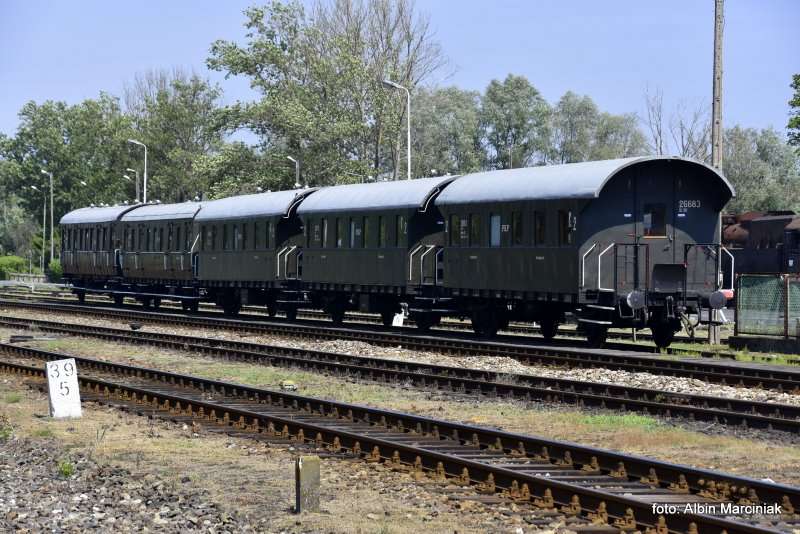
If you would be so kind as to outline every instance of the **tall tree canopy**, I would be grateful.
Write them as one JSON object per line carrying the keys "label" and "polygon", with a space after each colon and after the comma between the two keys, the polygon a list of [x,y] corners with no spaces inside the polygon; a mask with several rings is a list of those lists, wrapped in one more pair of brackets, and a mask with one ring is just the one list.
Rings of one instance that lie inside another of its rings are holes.
{"label": "tall tree canopy", "polygon": [[527,166],[543,160],[548,147],[550,107],[535,87],[523,76],[517,76],[509,74],[503,81],[493,80],[486,89],[482,102],[481,120],[487,151],[487,163],[492,168],[500,169]]}
{"label": "tall tree canopy", "polygon": [[[252,87],[263,93],[260,101],[238,106],[239,125],[248,127],[261,136],[263,147],[300,159],[306,182],[317,184],[351,180],[352,176],[398,172],[405,110],[405,93],[382,85],[385,78],[413,90],[444,64],[439,44],[435,41],[427,18],[416,14],[409,0],[337,0],[314,5],[309,17],[299,2],[275,2],[246,10],[247,43],[243,46],[229,41],[217,41],[212,46],[208,67],[233,75],[248,76]],[[290,174],[292,169],[287,164],[285,173]]]}
{"label": "tall tree canopy", "polygon": [[790,118],[787,127],[788,129],[789,143],[800,148],[800,74],[794,74],[791,86],[794,91],[793,98],[789,101],[790,111]]}

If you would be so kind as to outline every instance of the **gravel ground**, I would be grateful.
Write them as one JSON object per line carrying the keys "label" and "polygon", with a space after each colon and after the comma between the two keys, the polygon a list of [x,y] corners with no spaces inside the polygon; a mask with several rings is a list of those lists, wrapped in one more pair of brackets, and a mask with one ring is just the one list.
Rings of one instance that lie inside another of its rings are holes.
{"label": "gravel ground", "polygon": [[[13,439],[0,444],[0,529],[9,532],[69,531],[82,532],[97,530],[124,532],[145,532],[149,531],[170,532],[200,531],[207,532],[240,532],[250,530],[237,519],[226,513],[221,512],[216,504],[210,502],[206,492],[184,485],[168,485],[152,475],[134,477],[127,469],[106,465],[99,465],[81,453],[72,453],[70,459],[53,443],[45,440]],[[69,474],[70,467],[75,473]]]}
{"label": "gravel ground", "polygon": [[[800,395],[750,388],[742,388],[708,383],[701,380],[680,377],[662,376],[641,372],[631,372],[598,368],[585,369],[572,369],[552,366],[528,365],[512,358],[491,356],[458,357],[439,353],[414,351],[406,349],[373,345],[363,342],[343,340],[303,340],[277,336],[242,334],[231,331],[177,328],[146,324],[143,331],[196,336],[216,339],[231,340],[342,353],[358,356],[370,356],[435,365],[445,365],[485,370],[495,372],[551,377],[632,386],[663,391],[783,404],[800,405]],[[128,324],[124,322],[86,317],[81,319],[81,324],[85,324],[128,329]],[[15,309],[0,309],[0,314],[8,316],[41,319],[41,313]],[[73,315],[52,313],[47,315],[48,320],[74,324],[77,318]]]}

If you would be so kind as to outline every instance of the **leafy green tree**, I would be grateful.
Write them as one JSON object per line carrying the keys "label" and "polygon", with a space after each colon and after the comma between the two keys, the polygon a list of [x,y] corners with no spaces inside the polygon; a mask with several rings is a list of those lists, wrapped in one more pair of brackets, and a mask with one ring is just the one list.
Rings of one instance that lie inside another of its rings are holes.
{"label": "leafy green tree", "polygon": [[781,139],[781,135],[773,129],[758,130],[736,126],[725,130],[724,134],[722,166],[724,174],[733,184],[738,194],[725,209],[731,212],[740,212],[752,210],[784,210],[789,209],[800,210],[800,166],[797,153]]}
{"label": "leafy green tree", "polygon": [[789,101],[790,111],[790,118],[787,126],[788,130],[789,144],[796,146],[800,149],[800,74],[794,74],[791,87],[794,91],[793,98]]}
{"label": "leafy green tree", "polygon": [[49,177],[41,173],[43,169],[53,173],[55,220],[73,208],[92,204],[120,202],[132,198],[132,186],[121,179],[122,171],[133,163],[125,141],[132,133],[130,120],[123,115],[117,98],[102,92],[97,100],[87,100],[71,107],[63,102],[47,101],[41,104],[27,102],[19,113],[20,122],[15,136],[0,143],[0,157],[7,161],[2,172],[7,187],[19,197],[19,202],[31,218],[38,221],[44,194],[49,202]]}
{"label": "leafy green tree", "polygon": [[551,154],[552,161],[556,163],[568,163],[585,161],[590,158],[595,131],[599,117],[598,108],[591,98],[585,95],[580,96],[568,90],[561,98],[554,109]]}
{"label": "leafy green tree", "polygon": [[[229,76],[245,76],[262,97],[259,101],[235,106],[229,115],[237,126],[249,128],[260,136],[263,151],[280,151],[300,160],[305,182],[320,184],[352,181],[352,175],[379,174],[387,171],[398,172],[405,110],[405,93],[384,87],[380,81],[388,78],[414,91],[415,87],[441,65],[441,53],[425,18],[417,16],[409,0],[376,0],[372,2],[341,0],[313,5],[310,17],[299,2],[272,2],[266,6],[246,9],[247,44],[241,45],[228,41],[216,41],[212,46],[208,66]],[[284,172],[293,178],[293,169],[288,165]]]}
{"label": "leafy green tree", "polygon": [[414,111],[412,115],[412,128],[414,135],[412,142],[413,167],[418,170],[418,175],[443,175],[447,173],[456,174],[479,170],[485,157],[481,146],[480,131],[480,94],[473,91],[466,91],[453,87],[439,89],[421,90],[414,94]]}
{"label": "leafy green tree", "polygon": [[[126,112],[131,117],[136,139],[148,145],[148,198],[179,202],[192,198],[206,191],[210,185],[195,169],[195,162],[200,158],[214,153],[222,148],[226,117],[220,109],[221,89],[196,75],[188,75],[180,70],[168,71],[153,71],[137,76],[125,92]],[[143,174],[143,154],[140,147],[127,145],[131,155],[136,161],[135,167]]]}
{"label": "leafy green tree", "polygon": [[211,184],[208,194],[208,198],[220,198],[241,194],[255,193],[259,191],[292,189],[294,182],[294,175],[290,179],[286,172],[287,162],[285,155],[279,154],[264,154],[240,142],[227,144],[216,153],[200,157],[195,164],[195,169],[201,181]]}
{"label": "leafy green tree", "polygon": [[498,169],[527,166],[543,160],[548,147],[550,107],[538,91],[525,77],[509,74],[503,81],[493,80],[489,85],[482,100],[481,120],[487,153],[487,166]]}
{"label": "leafy green tree", "polygon": [[648,151],[647,140],[638,125],[638,119],[635,114],[614,115],[603,112],[598,116],[589,153],[589,160],[597,160],[621,158],[646,155]]}

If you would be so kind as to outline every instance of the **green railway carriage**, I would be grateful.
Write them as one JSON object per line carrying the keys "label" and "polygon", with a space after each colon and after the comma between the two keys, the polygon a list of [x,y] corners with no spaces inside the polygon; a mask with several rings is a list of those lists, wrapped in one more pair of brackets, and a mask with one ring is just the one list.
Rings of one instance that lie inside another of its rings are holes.
{"label": "green railway carriage", "polygon": [[303,236],[302,223],[296,215],[297,206],[317,189],[298,190],[263,193],[233,197],[206,202],[194,220],[194,233],[200,237],[196,248],[195,275],[199,285],[206,289],[208,297],[218,303],[229,314],[235,313],[242,304],[266,304],[271,315],[275,315],[280,306],[292,317],[296,312],[298,298],[296,286],[302,274]]}
{"label": "green railway carriage", "polygon": [[[444,223],[432,201],[455,177],[439,177],[364,184],[353,184],[322,188],[302,202],[297,211],[305,230],[305,247],[302,260],[303,271],[302,284],[314,302],[328,311],[336,322],[341,321],[347,308],[379,312],[387,323],[405,300],[409,285],[418,285],[421,276],[435,277],[437,257],[427,252],[442,242]],[[426,276],[419,270],[423,261],[428,269]]]}
{"label": "green railway carriage", "polygon": [[123,277],[141,285],[151,285],[156,292],[160,286],[167,286],[176,281],[192,282],[192,250],[196,243],[196,237],[193,231],[192,224],[194,217],[201,208],[201,204],[194,201],[176,204],[153,204],[143,205],[125,213],[120,219],[123,241],[123,249],[121,265]]}
{"label": "green railway carriage", "polygon": [[574,311],[580,324],[597,343],[603,341],[608,326],[651,326],[659,344],[668,344],[685,311],[709,305],[710,299],[719,304],[718,279],[720,257],[719,212],[735,192],[720,173],[698,162],[674,157],[644,157],[477,173],[461,177],[445,189],[435,202],[447,221],[447,242],[443,248],[444,268],[439,294],[456,310],[470,310],[476,330],[491,334],[512,319],[540,321],[546,335],[551,336],[566,311]]}
{"label": "green railway carriage", "polygon": [[[62,242],[61,259],[65,278],[78,288],[89,288],[103,286],[106,279],[121,276],[119,268],[119,257],[121,246],[121,232],[118,221],[120,217],[137,206],[86,207],[69,212],[61,218],[60,223],[62,230]],[[77,291],[78,296],[82,300],[85,295],[85,291]]]}

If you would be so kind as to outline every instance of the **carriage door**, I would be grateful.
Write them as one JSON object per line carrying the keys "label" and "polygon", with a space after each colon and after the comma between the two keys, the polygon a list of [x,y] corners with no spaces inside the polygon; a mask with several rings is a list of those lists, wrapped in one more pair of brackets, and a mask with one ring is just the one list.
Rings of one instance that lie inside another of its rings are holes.
{"label": "carriage door", "polygon": [[674,182],[672,176],[659,169],[645,167],[637,174],[635,196],[635,243],[629,246],[628,255],[633,257],[636,267],[636,289],[672,292],[682,286],[684,277],[682,265],[676,265],[675,257],[676,249],[674,245],[674,217],[673,210]]}
{"label": "carriage door", "polygon": [[686,263],[686,287],[688,292],[695,291],[708,294],[716,289],[718,268],[718,247],[708,245],[719,241],[713,229],[719,224],[718,217],[708,204],[708,200],[691,175],[678,174],[675,179],[675,194],[673,204],[673,211],[675,215],[674,232],[674,257],[676,263]]}

